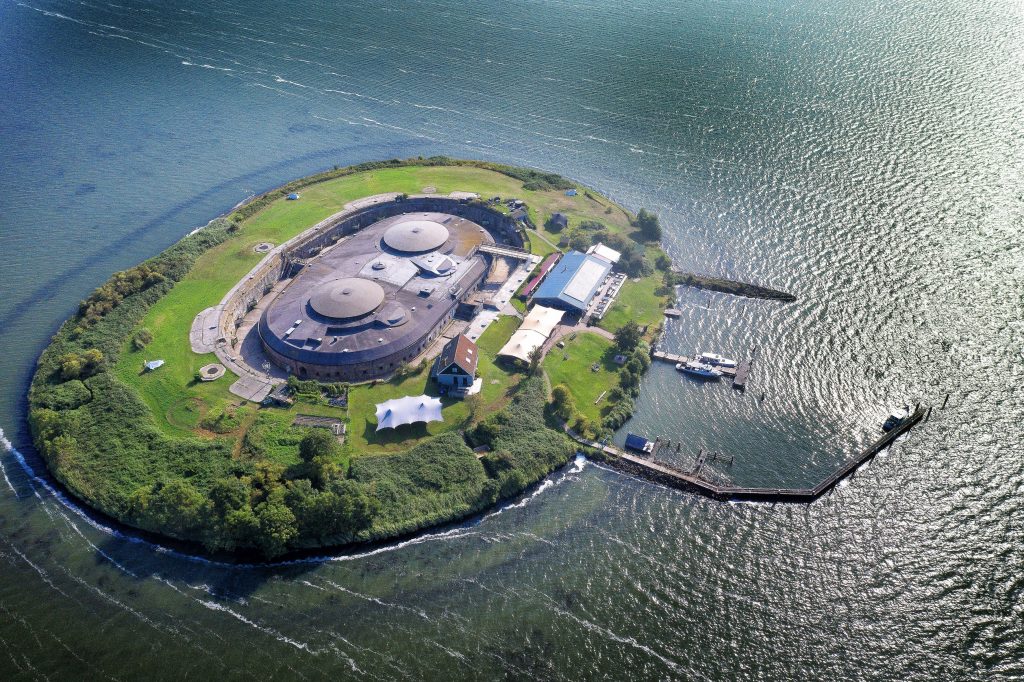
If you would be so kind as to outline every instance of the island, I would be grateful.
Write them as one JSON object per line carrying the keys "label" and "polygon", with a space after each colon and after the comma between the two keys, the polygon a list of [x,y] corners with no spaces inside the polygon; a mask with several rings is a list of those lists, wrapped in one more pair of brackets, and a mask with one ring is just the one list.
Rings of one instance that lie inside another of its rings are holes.
{"label": "island", "polygon": [[87,505],[126,525],[203,547],[207,552],[267,556],[392,539],[471,516],[522,492],[568,461],[580,445],[567,436],[603,442],[628,419],[673,290],[671,263],[661,248],[657,216],[642,210],[634,214],[592,189],[560,175],[488,162],[432,157],[335,167],[254,197],[140,265],[116,274],[81,303],[40,356],[29,394],[29,420],[36,447],[56,479]]}

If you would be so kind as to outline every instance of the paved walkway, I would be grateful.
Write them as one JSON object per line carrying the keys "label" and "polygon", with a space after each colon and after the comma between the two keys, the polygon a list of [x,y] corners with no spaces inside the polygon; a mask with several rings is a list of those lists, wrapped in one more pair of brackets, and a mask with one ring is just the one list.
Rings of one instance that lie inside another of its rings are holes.
{"label": "paved walkway", "polygon": [[204,309],[194,319],[190,332],[190,344],[193,352],[199,354],[215,352],[216,343],[219,333],[219,316],[223,307],[219,305]]}

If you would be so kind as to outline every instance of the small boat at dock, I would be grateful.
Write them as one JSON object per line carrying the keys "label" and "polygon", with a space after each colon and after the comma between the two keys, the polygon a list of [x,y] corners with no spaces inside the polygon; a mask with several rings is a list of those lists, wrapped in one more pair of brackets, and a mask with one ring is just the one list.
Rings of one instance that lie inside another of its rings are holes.
{"label": "small boat at dock", "polygon": [[735,368],[738,364],[736,360],[719,355],[719,354],[707,352],[701,352],[697,359],[701,363],[717,367]]}
{"label": "small boat at dock", "polygon": [[675,366],[678,371],[702,378],[711,379],[717,379],[723,376],[723,373],[718,369],[708,364],[695,361],[691,361],[684,363],[680,363]]}
{"label": "small boat at dock", "polygon": [[650,454],[653,452],[654,447],[654,443],[641,436],[630,433],[627,436],[625,443],[626,448]]}
{"label": "small boat at dock", "polygon": [[902,423],[910,415],[907,409],[900,409],[898,410],[893,410],[884,423],[882,427],[883,431],[888,432],[894,429]]}

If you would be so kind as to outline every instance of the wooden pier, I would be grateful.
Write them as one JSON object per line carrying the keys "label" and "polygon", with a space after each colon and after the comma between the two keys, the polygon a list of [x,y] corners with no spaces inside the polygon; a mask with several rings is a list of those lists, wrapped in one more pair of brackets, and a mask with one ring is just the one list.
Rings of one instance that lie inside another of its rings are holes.
{"label": "wooden pier", "polygon": [[582,444],[595,448],[610,456],[608,463],[618,469],[668,486],[699,493],[718,501],[796,502],[811,503],[836,486],[839,482],[893,443],[899,436],[905,433],[922,420],[926,412],[924,408],[918,406],[911,415],[856,456],[840,466],[831,474],[812,488],[762,488],[719,485],[699,477],[699,470],[708,457],[702,453],[693,471],[686,472],[668,464],[630,454],[619,449],[583,439],[567,429],[568,434]]}

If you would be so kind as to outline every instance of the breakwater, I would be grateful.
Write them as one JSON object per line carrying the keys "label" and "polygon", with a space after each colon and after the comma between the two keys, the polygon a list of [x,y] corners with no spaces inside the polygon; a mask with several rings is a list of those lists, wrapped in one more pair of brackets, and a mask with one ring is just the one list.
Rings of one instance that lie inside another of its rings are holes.
{"label": "breakwater", "polygon": [[789,293],[763,286],[745,282],[674,270],[672,272],[674,284],[746,297],[781,301],[786,302],[795,302],[798,297]]}

